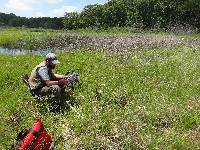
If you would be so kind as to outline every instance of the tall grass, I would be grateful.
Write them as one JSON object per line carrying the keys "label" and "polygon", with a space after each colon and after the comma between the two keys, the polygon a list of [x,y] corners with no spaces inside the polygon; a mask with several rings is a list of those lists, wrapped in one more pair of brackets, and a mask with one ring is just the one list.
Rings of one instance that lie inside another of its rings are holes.
{"label": "tall grass", "polygon": [[73,97],[74,104],[72,108],[65,110],[64,114],[54,113],[48,110],[48,107],[33,100],[21,81],[19,76],[23,73],[30,73],[32,68],[43,59],[41,56],[23,55],[14,56],[0,56],[0,63],[1,67],[0,74],[1,85],[0,106],[1,119],[0,126],[0,148],[7,150],[19,131],[32,125],[36,118],[42,118],[47,130],[52,133],[58,149],[158,149],[199,149],[199,125],[200,121],[199,114],[200,103],[199,98],[200,86],[200,82],[199,78],[200,74],[199,64],[200,56],[200,52],[187,47],[181,47],[172,49],[165,48],[155,49],[146,49],[126,54],[115,54],[86,51],[67,52],[57,53],[58,57],[61,62],[54,71],[63,73],[67,70],[76,70],[81,74],[82,86],[76,88]]}

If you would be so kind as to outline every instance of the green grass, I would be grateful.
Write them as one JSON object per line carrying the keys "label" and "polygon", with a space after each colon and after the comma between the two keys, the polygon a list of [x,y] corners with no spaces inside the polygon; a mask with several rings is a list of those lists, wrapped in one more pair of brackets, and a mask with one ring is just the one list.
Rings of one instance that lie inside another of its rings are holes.
{"label": "green grass", "polygon": [[[0,30],[0,47],[11,48],[19,48],[32,49],[35,41],[39,41],[43,39],[48,38],[48,37],[56,34],[61,31],[53,30],[48,30],[36,29],[18,28],[5,28]],[[19,46],[19,42],[20,44]]]}
{"label": "green grass", "polygon": [[67,52],[57,53],[58,57],[61,63],[56,67],[56,72],[64,73],[67,70],[75,70],[79,72],[81,76],[82,84],[81,88],[77,88],[73,96],[75,102],[74,109],[65,110],[65,114],[53,113],[48,111],[48,107],[42,106],[33,100],[20,79],[22,73],[30,73],[32,68],[44,58],[40,56],[25,55],[9,56],[0,55],[0,66],[1,64],[0,77],[1,84],[0,107],[1,118],[0,127],[0,149],[8,149],[19,131],[32,125],[36,118],[42,118],[47,129],[53,136],[56,141],[57,148],[62,150],[69,149],[167,149],[199,149],[200,142],[199,141],[200,103],[199,99],[200,95],[200,82],[199,78],[200,74],[200,52],[186,47],[178,47],[180,48],[168,49],[166,48],[136,51],[130,54],[113,54],[85,51]]}

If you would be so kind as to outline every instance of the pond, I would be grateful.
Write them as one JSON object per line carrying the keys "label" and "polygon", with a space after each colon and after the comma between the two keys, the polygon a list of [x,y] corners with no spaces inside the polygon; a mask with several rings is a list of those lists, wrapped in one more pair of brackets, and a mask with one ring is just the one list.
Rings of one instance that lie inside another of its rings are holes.
{"label": "pond", "polygon": [[22,55],[26,54],[41,55],[43,56],[50,52],[56,52],[56,51],[55,49],[51,49],[37,50],[29,50],[15,49],[1,48],[0,46],[0,55]]}

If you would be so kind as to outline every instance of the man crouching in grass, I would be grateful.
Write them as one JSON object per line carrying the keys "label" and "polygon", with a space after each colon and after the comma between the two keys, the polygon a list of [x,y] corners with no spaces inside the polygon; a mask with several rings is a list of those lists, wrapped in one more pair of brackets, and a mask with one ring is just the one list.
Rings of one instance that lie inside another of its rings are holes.
{"label": "man crouching in grass", "polygon": [[57,56],[53,53],[48,53],[45,58],[45,60],[38,65],[33,69],[29,79],[29,82],[31,89],[36,94],[39,96],[46,96],[51,98],[56,101],[59,101],[62,97],[64,93],[63,86],[68,83],[68,77],[64,75],[56,74],[53,71],[53,70],[56,66],[56,65],[60,63],[56,57]]}

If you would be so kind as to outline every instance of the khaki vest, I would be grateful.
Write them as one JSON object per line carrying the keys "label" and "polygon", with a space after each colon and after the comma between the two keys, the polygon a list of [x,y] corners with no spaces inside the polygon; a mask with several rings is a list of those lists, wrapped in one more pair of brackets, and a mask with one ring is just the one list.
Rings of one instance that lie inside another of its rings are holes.
{"label": "khaki vest", "polygon": [[[37,70],[38,68],[46,66],[45,63],[45,61],[42,62],[33,69],[29,79],[29,83],[31,87],[31,89],[34,89],[32,90],[36,89],[46,86],[45,82],[42,80],[38,74]],[[49,73],[51,79],[52,74],[51,70]]]}

